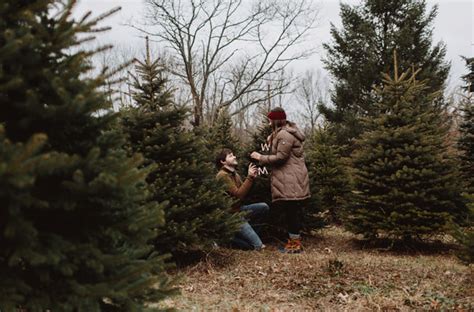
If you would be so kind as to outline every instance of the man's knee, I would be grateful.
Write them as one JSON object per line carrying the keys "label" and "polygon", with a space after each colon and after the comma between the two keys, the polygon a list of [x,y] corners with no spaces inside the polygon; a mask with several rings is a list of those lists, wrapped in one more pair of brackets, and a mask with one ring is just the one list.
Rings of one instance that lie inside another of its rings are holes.
{"label": "man's knee", "polygon": [[267,203],[263,202],[261,203],[260,203],[262,207],[263,208],[261,208],[263,212],[268,212],[270,209],[269,205]]}

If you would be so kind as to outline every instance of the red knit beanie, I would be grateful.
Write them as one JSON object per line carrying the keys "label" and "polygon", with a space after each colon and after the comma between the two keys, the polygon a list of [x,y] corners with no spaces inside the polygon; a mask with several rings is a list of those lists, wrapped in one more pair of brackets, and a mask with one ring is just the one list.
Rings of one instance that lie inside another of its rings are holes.
{"label": "red knit beanie", "polygon": [[286,120],[286,115],[285,111],[281,108],[279,107],[277,107],[273,109],[267,114],[267,117],[271,120]]}

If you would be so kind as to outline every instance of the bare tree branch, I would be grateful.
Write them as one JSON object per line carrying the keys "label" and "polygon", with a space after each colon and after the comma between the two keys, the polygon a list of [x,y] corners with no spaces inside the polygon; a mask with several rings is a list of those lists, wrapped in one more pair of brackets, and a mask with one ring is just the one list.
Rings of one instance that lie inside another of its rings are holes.
{"label": "bare tree branch", "polygon": [[329,84],[327,80],[325,80],[320,71],[309,70],[305,72],[303,78],[298,83],[295,94],[297,100],[303,108],[301,115],[304,121],[309,122],[311,132],[314,130],[321,115],[318,109],[318,105],[329,103]]}
{"label": "bare tree branch", "polygon": [[[193,105],[194,125],[198,126],[207,120],[212,122],[213,118],[204,118],[217,112],[222,108],[236,105],[240,108],[233,110],[237,113],[265,100],[269,96],[264,92],[270,76],[278,76],[294,61],[310,56],[315,51],[309,46],[302,47],[306,35],[315,25],[317,13],[312,0],[264,0],[256,2],[245,0],[147,0],[147,16],[150,23],[156,30],[153,35],[174,52],[173,67],[170,73],[183,80],[190,92]],[[244,97],[252,99],[244,105],[235,104]],[[272,87],[270,91],[281,95],[281,87]]]}

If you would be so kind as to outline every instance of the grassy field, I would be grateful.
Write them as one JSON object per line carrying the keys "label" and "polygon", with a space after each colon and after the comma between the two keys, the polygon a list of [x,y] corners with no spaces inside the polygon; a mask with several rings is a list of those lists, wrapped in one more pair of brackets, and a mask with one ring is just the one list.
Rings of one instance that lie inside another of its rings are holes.
{"label": "grassy field", "polygon": [[262,252],[249,252],[220,248],[196,265],[179,270],[174,274],[180,276],[179,286],[183,295],[164,301],[163,305],[187,311],[402,311],[425,310],[474,311],[474,268],[465,266],[458,261],[449,245],[431,245],[397,251],[362,245],[355,236],[338,228],[332,227],[304,239],[305,252],[297,255],[280,254],[275,243]]}

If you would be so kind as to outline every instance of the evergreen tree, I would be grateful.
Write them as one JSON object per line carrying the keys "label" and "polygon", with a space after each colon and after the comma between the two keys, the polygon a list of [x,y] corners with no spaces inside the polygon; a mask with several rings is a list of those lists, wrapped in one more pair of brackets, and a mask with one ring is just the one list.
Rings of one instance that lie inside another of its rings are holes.
{"label": "evergreen tree", "polygon": [[232,150],[234,154],[240,159],[242,155],[242,145],[239,139],[235,136],[234,132],[234,128],[231,117],[227,109],[222,109],[219,113],[215,123],[208,129],[206,137],[207,141],[207,146],[210,151],[214,155],[219,152],[222,148],[228,148]]}
{"label": "evergreen tree", "polygon": [[152,194],[150,202],[168,202],[165,212],[166,226],[162,228],[154,243],[159,251],[171,252],[176,257],[193,251],[205,249],[216,243],[224,243],[229,241],[240,225],[240,216],[230,213],[231,204],[220,184],[215,179],[216,173],[211,164],[212,159],[204,145],[204,141],[190,131],[186,131],[183,126],[186,116],[186,110],[173,104],[170,91],[158,60],[153,61],[148,51],[145,61],[137,61],[137,75],[133,75],[133,96],[135,106],[123,112],[122,124],[129,138],[129,146],[132,151],[143,153],[147,163],[155,164],[156,168],[147,178]]}
{"label": "evergreen tree", "polygon": [[466,63],[471,73],[464,76],[463,78],[466,83],[465,90],[467,91],[467,95],[463,99],[461,106],[462,119],[459,128],[460,136],[458,142],[458,148],[461,152],[461,167],[462,177],[466,187],[466,192],[474,193],[474,97],[469,91],[469,87],[471,87],[474,82],[474,58],[466,59]]}
{"label": "evergreen tree", "polygon": [[326,119],[334,124],[334,128],[339,144],[348,144],[348,149],[352,147],[352,139],[357,137],[364,130],[360,118],[373,115],[375,104],[378,100],[377,93],[373,93],[373,86],[380,86],[382,82],[380,73],[389,72],[393,67],[392,52],[395,48],[399,51],[402,68],[409,68],[415,66],[422,69],[417,76],[421,80],[427,80],[425,92],[429,93],[443,89],[450,67],[444,60],[446,49],[444,43],[439,43],[432,47],[432,30],[431,25],[437,14],[437,5],[427,12],[426,0],[365,0],[359,5],[351,5],[341,3],[340,12],[343,28],[338,30],[333,24],[331,30],[332,42],[324,44],[327,55],[324,61],[327,69],[334,78],[335,86],[335,91],[332,97],[333,107],[321,106],[320,109]]}
{"label": "evergreen tree", "polygon": [[381,233],[394,237],[411,238],[424,234],[432,234],[444,232],[452,220],[463,217],[463,206],[459,203],[455,167],[446,152],[447,148],[444,139],[448,129],[432,102],[436,100],[436,94],[427,95],[425,91],[427,85],[415,79],[415,74],[406,72],[398,76],[396,62],[394,77],[384,74],[384,88],[377,90],[381,99],[378,105],[378,114],[376,118],[367,118],[366,123],[367,130],[357,142],[357,148],[353,154],[353,163],[355,171],[355,186],[357,194],[346,221],[348,228],[354,232],[363,234],[368,238]]}
{"label": "evergreen tree", "polygon": [[281,236],[282,240],[287,235],[283,215],[276,206],[272,205],[271,185],[270,183],[271,167],[259,165],[256,161],[252,160],[249,156],[251,152],[256,151],[267,156],[270,152],[270,145],[267,144],[267,140],[272,130],[265,113],[263,111],[259,113],[260,119],[255,132],[251,133],[251,140],[244,148],[244,156],[240,162],[239,168],[239,172],[247,173],[248,167],[251,162],[258,166],[258,175],[254,180],[252,188],[244,201],[245,204],[263,202],[267,203],[270,207],[269,213],[264,216],[262,220],[257,220],[264,225],[259,227],[259,235],[264,240],[271,236]]}
{"label": "evergreen tree", "polygon": [[340,148],[336,144],[335,136],[330,131],[327,124],[326,126],[317,128],[310,138],[307,148],[308,161],[308,167],[310,179],[311,194],[314,199],[314,205],[322,212],[329,212],[329,221],[339,223],[341,220],[341,214],[346,206],[349,198],[350,190],[350,178],[340,153]]}
{"label": "evergreen tree", "polygon": [[461,227],[459,226],[455,226],[454,231],[454,236],[457,240],[461,246],[458,256],[461,260],[467,264],[474,263],[474,194],[467,194],[466,192],[465,197],[468,203],[467,206],[469,210],[468,215],[465,226]]}
{"label": "evergreen tree", "polygon": [[100,91],[108,76],[105,72],[90,78],[90,56],[97,52],[78,51],[77,46],[85,39],[78,39],[82,35],[99,30],[96,24],[113,12],[91,20],[88,14],[78,22],[70,18],[75,1],[23,1],[5,0],[0,7],[0,119],[3,128],[0,132],[0,196],[2,203],[0,229],[0,311],[14,311],[19,307],[32,311],[135,311],[148,310],[146,303],[160,300],[174,291],[164,273],[163,257],[157,255],[147,241],[157,234],[152,230],[163,221],[162,205],[158,203],[144,203],[148,195],[145,180],[150,168],[138,168],[142,162],[142,156],[134,154],[130,158],[121,147],[124,143],[119,132],[112,129],[116,120],[106,94]]}
{"label": "evergreen tree", "polygon": [[474,92],[472,88],[474,81],[474,58],[465,58],[466,64],[470,72],[466,75],[462,77],[466,84],[464,88],[467,93],[461,104],[462,120],[459,129],[460,135],[458,143],[458,148],[461,152],[460,160],[461,164],[461,177],[469,211],[467,219],[459,225],[454,225],[454,235],[462,247],[458,256],[466,263],[474,263],[474,100],[471,92]]}

